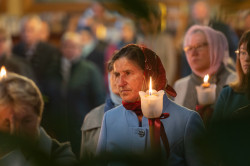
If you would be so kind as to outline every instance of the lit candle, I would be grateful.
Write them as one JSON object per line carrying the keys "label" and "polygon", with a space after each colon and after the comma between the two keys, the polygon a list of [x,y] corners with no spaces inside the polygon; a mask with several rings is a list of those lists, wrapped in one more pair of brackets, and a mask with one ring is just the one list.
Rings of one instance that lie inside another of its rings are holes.
{"label": "lit candle", "polygon": [[199,105],[207,105],[214,104],[214,103],[216,96],[216,84],[211,84],[208,82],[209,78],[209,77],[208,73],[207,76],[206,74],[203,81],[204,81],[200,86],[196,86],[197,94],[198,101]]}
{"label": "lit candle", "polygon": [[152,80],[150,76],[150,78],[149,91],[149,95],[152,95]]}
{"label": "lit candle", "polygon": [[204,82],[202,85],[203,88],[207,88],[210,87],[210,83],[208,82],[209,78],[209,77],[208,73],[207,76],[206,74],[203,80]]}
{"label": "lit candle", "polygon": [[149,90],[145,91],[147,92],[140,91],[139,94],[141,98],[141,107],[143,115],[147,118],[158,118],[161,116],[163,107],[163,99],[164,91],[162,90],[158,91],[158,92],[152,88],[152,80],[150,76]]}
{"label": "lit candle", "polygon": [[6,67],[2,66],[0,72],[0,79],[4,78],[4,76],[5,78],[7,73],[5,68]]}

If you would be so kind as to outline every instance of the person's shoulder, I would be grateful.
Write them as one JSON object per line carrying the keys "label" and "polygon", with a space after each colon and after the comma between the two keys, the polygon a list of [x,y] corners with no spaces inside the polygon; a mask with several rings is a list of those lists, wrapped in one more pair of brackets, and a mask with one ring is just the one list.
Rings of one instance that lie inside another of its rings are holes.
{"label": "person's shoulder", "polygon": [[170,100],[170,106],[175,108],[174,111],[174,112],[184,115],[184,114],[189,115],[194,114],[197,112],[195,111],[190,109],[178,104],[173,101]]}
{"label": "person's shoulder", "polygon": [[47,42],[40,41],[39,43],[38,41],[37,47],[47,48],[51,49],[55,49],[57,48],[53,45]]}
{"label": "person's shoulder", "polygon": [[82,126],[82,130],[88,130],[96,127],[100,127],[102,122],[102,119],[104,114],[104,110],[105,104],[103,104],[93,109],[85,116],[84,121]]}
{"label": "person's shoulder", "polygon": [[178,97],[176,98],[179,98],[178,93],[182,93],[184,88],[185,89],[186,89],[188,85],[188,83],[191,77],[189,74],[188,76],[181,78],[176,81],[175,80],[174,86],[173,86],[176,91],[177,91],[177,95]]}
{"label": "person's shoulder", "polygon": [[70,143],[68,142],[61,143],[54,139],[52,139],[51,156],[52,161],[61,165],[67,165],[71,164],[71,165],[76,163],[77,161],[75,156],[73,152],[72,151]]}
{"label": "person's shoulder", "polygon": [[29,65],[28,61],[26,59],[22,58],[19,56],[13,53],[8,57],[8,60],[15,63],[19,65],[25,65],[25,66]]}
{"label": "person's shoulder", "polygon": [[226,66],[225,66],[222,72],[222,77],[226,77],[226,82],[227,84],[232,82],[236,80],[237,78],[236,72],[230,68]]}
{"label": "person's shoulder", "polygon": [[94,71],[98,70],[97,66],[91,61],[81,57],[79,60],[79,64],[80,66],[90,70],[96,70]]}
{"label": "person's shoulder", "polygon": [[200,123],[202,126],[203,124],[202,120],[199,114],[195,111],[187,108],[183,106],[179,105],[172,101],[171,101],[167,109],[169,110],[170,118],[171,116],[173,120],[174,118],[174,124],[180,126],[178,127],[189,125],[187,124],[194,123]]}
{"label": "person's shoulder", "polygon": [[232,93],[235,91],[232,89],[233,88],[228,85],[227,85],[223,86],[223,87],[221,91],[221,94],[225,94]]}
{"label": "person's shoulder", "polygon": [[55,139],[52,139],[41,126],[39,130],[40,132],[39,141],[38,146],[42,152],[43,151],[50,155],[49,156],[52,162],[61,165],[70,165],[75,164],[76,160],[76,157],[72,151],[70,143],[68,142],[61,143]]}
{"label": "person's shoulder", "polygon": [[94,115],[95,117],[95,115],[100,113],[104,113],[104,111],[105,103],[104,103],[100,105],[91,110],[86,116],[86,118],[93,118]]}
{"label": "person's shoulder", "polygon": [[122,103],[121,105],[111,109],[109,111],[105,112],[105,116],[111,117],[115,116],[113,117],[117,116],[121,114],[121,112],[127,110],[123,107]]}
{"label": "person's shoulder", "polygon": [[177,80],[176,81],[174,86],[177,86],[185,84],[189,81],[190,77],[190,75],[186,76]]}

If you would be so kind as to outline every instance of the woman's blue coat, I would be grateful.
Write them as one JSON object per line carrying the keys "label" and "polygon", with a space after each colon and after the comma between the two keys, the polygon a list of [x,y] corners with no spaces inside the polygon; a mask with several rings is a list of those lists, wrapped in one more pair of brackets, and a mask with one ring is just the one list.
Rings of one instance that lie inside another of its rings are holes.
{"label": "woman's blue coat", "polygon": [[[168,139],[170,147],[170,156],[168,162],[169,166],[184,166],[188,165],[192,166],[201,165],[198,155],[194,148],[194,140],[198,134],[204,133],[204,126],[202,120],[197,112],[189,110],[188,109],[178,105],[169,99],[164,94],[163,103],[163,113],[168,113],[171,115],[166,119],[161,119],[165,129]],[[126,152],[133,153],[145,151],[150,144],[149,129],[148,123],[148,119],[144,117],[142,119],[142,127],[139,127],[139,122],[136,114],[130,110],[126,110],[122,105],[105,113],[102,124],[102,126],[97,149],[97,153],[108,152]]]}

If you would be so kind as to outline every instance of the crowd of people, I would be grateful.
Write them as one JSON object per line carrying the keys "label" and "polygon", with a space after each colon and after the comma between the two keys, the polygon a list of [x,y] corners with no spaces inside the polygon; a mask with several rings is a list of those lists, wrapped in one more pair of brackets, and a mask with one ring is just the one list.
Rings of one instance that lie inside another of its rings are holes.
{"label": "crowd of people", "polygon": [[[158,7],[149,7],[148,16],[137,18],[129,18],[120,16],[112,17],[101,3],[96,3],[82,15],[74,31],[66,31],[62,34],[59,47],[49,43],[49,26],[38,16],[33,15],[23,18],[21,26],[20,41],[14,45],[8,31],[4,27],[0,27],[0,66],[4,66],[7,71],[4,76],[0,71],[0,165],[32,165],[37,162],[47,165],[76,165],[84,164],[84,159],[102,161],[98,164],[109,164],[114,165],[125,164],[129,165],[133,162],[140,162],[149,154],[153,156],[157,154],[155,163],[162,165],[179,166],[191,165],[195,166],[228,164],[226,157],[219,157],[214,160],[210,159],[205,150],[198,146],[201,141],[206,142],[205,132],[212,130],[225,121],[233,121],[240,118],[248,118],[250,105],[250,29],[246,29],[239,37],[230,26],[214,20],[209,17],[209,5],[203,1],[199,1],[193,5],[192,20],[183,37],[182,51],[178,50],[174,43],[173,35],[166,31],[161,29],[161,12]],[[155,129],[158,133],[160,141],[156,153],[147,153],[157,149],[151,149],[152,130],[151,126],[152,119],[146,118],[142,112],[139,91],[148,91],[150,77],[152,77],[153,87],[156,91],[164,90],[162,115],[155,120]],[[203,78],[209,74],[209,83],[216,86],[213,101],[208,104],[201,104],[196,88],[204,83]],[[125,155],[130,155],[131,161],[125,160],[120,156]],[[244,20],[249,20],[249,13]],[[107,158],[101,159],[102,155]]]}

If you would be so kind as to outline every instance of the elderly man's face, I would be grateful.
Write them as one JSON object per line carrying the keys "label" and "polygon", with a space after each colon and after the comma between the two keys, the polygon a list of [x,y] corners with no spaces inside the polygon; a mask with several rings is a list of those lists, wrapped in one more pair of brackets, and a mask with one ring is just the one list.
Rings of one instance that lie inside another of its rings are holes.
{"label": "elderly man's face", "polygon": [[40,23],[38,21],[34,20],[30,20],[24,25],[23,30],[22,37],[26,44],[30,46],[34,44],[40,40],[40,32],[41,28],[39,27]]}
{"label": "elderly man's face", "polygon": [[0,107],[0,131],[12,134],[30,139],[34,139],[38,137],[39,126],[40,124],[40,119],[38,115],[36,115],[34,111],[28,106],[18,106],[14,107],[10,105],[4,105]]}
{"label": "elderly man's face", "polygon": [[63,42],[61,48],[63,55],[63,56],[69,60],[72,60],[80,56],[81,56],[81,49],[80,44],[77,43],[72,40],[66,40],[64,41]]}
{"label": "elderly man's face", "polygon": [[143,88],[144,78],[143,70],[134,62],[124,57],[121,58],[115,61],[114,66],[114,73],[116,81],[116,83],[119,89],[119,93],[123,101],[128,102],[134,102],[139,100],[139,91],[144,90]]}

